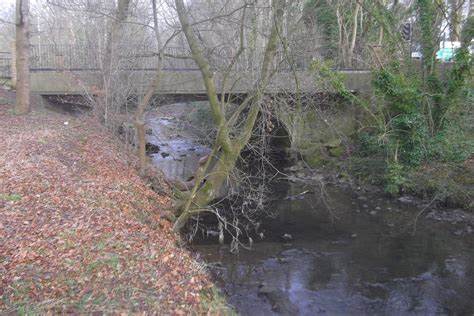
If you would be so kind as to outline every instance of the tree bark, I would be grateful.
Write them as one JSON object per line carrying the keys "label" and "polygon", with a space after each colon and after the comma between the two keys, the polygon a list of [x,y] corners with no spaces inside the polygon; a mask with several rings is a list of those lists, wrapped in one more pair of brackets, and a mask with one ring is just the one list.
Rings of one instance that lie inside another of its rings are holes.
{"label": "tree bark", "polygon": [[[178,16],[184,33],[191,50],[192,56],[201,72],[215,123],[218,129],[217,135],[211,158],[220,152],[218,159],[212,170],[208,171],[211,159],[202,168],[196,177],[196,183],[174,226],[176,232],[180,230],[186,223],[189,217],[204,210],[209,203],[216,198],[222,186],[234,168],[241,151],[249,141],[260,107],[262,94],[271,76],[272,64],[277,48],[282,25],[285,0],[274,0],[272,4],[273,9],[272,26],[269,38],[266,47],[260,78],[257,84],[254,96],[246,101],[250,106],[243,131],[237,136],[231,139],[229,132],[229,122],[225,117],[224,108],[220,106],[216,91],[212,73],[199,45],[199,42],[191,26],[189,16],[183,0],[175,0]],[[207,181],[201,184],[205,176]]]}
{"label": "tree bark", "polygon": [[15,112],[18,114],[24,114],[30,111],[30,83],[29,60],[29,0],[16,0],[16,38],[15,42],[16,68],[16,95]]}
{"label": "tree bark", "polygon": [[154,31],[159,53],[158,59],[159,58],[154,80],[147,87],[145,95],[138,104],[135,114],[135,126],[137,131],[138,145],[138,152],[140,168],[140,175],[144,177],[147,163],[146,155],[145,126],[145,112],[160,82],[161,78],[163,57],[163,50],[157,17],[157,11],[156,0],[151,0],[153,11]]}
{"label": "tree bark", "polygon": [[140,175],[144,177],[147,163],[146,152],[146,143],[145,136],[146,138],[145,125],[145,114],[146,110],[149,105],[151,99],[155,93],[156,89],[160,83],[161,75],[161,71],[162,67],[158,66],[154,80],[150,83],[145,94],[139,103],[136,110],[135,115],[135,126],[137,131],[138,149]]}
{"label": "tree bark", "polygon": [[113,49],[116,42],[116,37],[120,30],[122,24],[127,18],[129,8],[130,0],[119,0],[117,6],[114,19],[111,21],[111,25],[107,33],[105,52],[103,62],[103,71],[105,77],[110,76],[113,60]]}
{"label": "tree bark", "polygon": [[353,66],[354,54],[357,36],[358,30],[358,14],[360,9],[361,11],[361,5],[357,2],[356,1],[355,13],[354,11],[353,21],[353,25],[352,36],[350,46],[349,48],[348,59],[347,61],[349,66],[351,67]]}
{"label": "tree bark", "polygon": [[462,6],[463,2],[459,0],[450,0],[451,11],[450,14],[450,41],[458,41],[460,40],[460,36],[462,17]]}
{"label": "tree bark", "polygon": [[112,70],[114,62],[118,61],[114,57],[114,49],[117,43],[122,24],[126,21],[131,0],[119,0],[110,27],[108,28],[106,40],[104,57],[102,60],[102,88],[105,92],[105,97],[103,107],[105,108],[100,108],[99,116],[103,116],[106,126],[108,124],[109,109],[113,108],[112,106],[112,102],[117,102],[113,97],[112,89],[113,89],[114,80],[119,80],[118,75],[114,75]]}

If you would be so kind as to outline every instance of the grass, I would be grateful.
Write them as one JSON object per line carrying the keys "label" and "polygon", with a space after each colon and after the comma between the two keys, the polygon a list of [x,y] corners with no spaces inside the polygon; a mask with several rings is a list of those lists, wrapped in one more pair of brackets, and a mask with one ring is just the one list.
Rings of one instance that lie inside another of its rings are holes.
{"label": "grass", "polygon": [[225,296],[218,288],[212,286],[212,288],[204,290],[201,293],[202,305],[207,315],[238,315],[233,306],[229,305]]}
{"label": "grass", "polygon": [[21,195],[17,194],[0,193],[0,200],[7,201],[15,202],[20,201],[21,201],[22,197]]}

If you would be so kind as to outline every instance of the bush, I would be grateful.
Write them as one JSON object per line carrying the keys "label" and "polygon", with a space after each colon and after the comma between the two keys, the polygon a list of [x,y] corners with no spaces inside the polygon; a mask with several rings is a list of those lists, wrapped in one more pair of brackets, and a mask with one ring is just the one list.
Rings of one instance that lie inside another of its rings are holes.
{"label": "bush", "polygon": [[474,151],[474,140],[460,127],[453,124],[448,126],[443,130],[438,133],[432,138],[431,138],[427,147],[429,151],[428,156],[430,161],[449,162],[459,163],[467,160]]}

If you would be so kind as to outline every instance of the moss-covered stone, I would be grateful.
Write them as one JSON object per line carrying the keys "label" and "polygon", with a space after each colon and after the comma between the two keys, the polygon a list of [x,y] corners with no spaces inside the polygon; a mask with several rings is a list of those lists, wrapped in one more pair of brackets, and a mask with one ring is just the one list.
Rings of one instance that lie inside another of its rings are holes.
{"label": "moss-covered stone", "polygon": [[319,103],[316,98],[306,105],[305,109],[299,110],[288,109],[284,106],[277,109],[278,118],[285,126],[288,131],[291,141],[291,146],[293,151],[299,152],[312,167],[318,167],[325,165],[335,157],[339,157],[343,155],[344,151],[344,144],[348,142],[350,138],[356,131],[359,125],[360,116],[354,106],[342,100],[334,100],[329,103]]}
{"label": "moss-covered stone", "polygon": [[302,154],[303,158],[308,165],[313,168],[317,168],[326,165],[330,159],[330,158],[326,155],[324,146],[320,144],[313,144],[307,148],[297,150]]}

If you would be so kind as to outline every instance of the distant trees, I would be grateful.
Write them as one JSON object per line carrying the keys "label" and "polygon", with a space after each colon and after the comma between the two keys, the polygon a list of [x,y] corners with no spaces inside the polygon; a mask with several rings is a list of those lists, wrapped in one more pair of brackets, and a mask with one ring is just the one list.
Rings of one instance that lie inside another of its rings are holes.
{"label": "distant trees", "polygon": [[16,95],[15,112],[18,114],[24,114],[30,111],[30,82],[29,59],[29,4],[29,0],[16,0],[16,14],[15,18],[16,32],[15,46],[16,70]]}
{"label": "distant trees", "polygon": [[0,52],[9,52],[12,48],[12,43],[14,42],[15,34],[15,4],[10,6],[6,6],[0,9]]}

